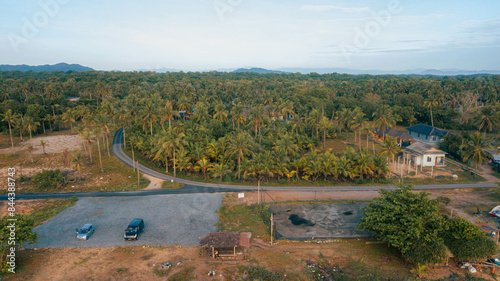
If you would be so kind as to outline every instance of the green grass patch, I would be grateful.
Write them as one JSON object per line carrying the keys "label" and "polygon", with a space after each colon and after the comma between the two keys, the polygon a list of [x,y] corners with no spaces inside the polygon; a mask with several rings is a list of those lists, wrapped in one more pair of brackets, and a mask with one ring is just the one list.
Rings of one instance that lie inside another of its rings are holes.
{"label": "green grass patch", "polygon": [[[270,215],[268,211],[268,206],[264,206],[259,204],[245,205],[229,205],[225,203],[221,207],[217,212],[220,221],[217,225],[217,228],[222,231],[234,231],[251,232],[254,238],[268,239],[270,236],[270,229],[268,223],[269,223]],[[225,195],[228,196],[235,196],[233,195]]]}
{"label": "green grass patch", "polygon": [[118,274],[122,274],[128,271],[128,268],[122,267],[118,268],[115,269],[115,270]]}
{"label": "green grass patch", "polygon": [[169,280],[174,281],[189,281],[193,280],[194,276],[194,272],[196,268],[193,265],[192,267],[188,267],[173,275],[169,277]]}
{"label": "green grass patch", "polygon": [[159,266],[157,266],[153,269],[153,273],[158,276],[160,277],[164,277],[168,275],[170,272],[171,271],[171,267],[162,268]]}
{"label": "green grass patch", "polygon": [[59,199],[55,204],[41,208],[42,209],[37,209],[32,215],[34,219],[34,227],[36,227],[40,225],[46,221],[50,219],[59,213],[67,208],[72,206],[78,201],[77,197],[73,196],[73,197],[66,199]]}
{"label": "green grass patch", "polygon": [[176,182],[164,181],[162,184],[161,188],[164,189],[177,189],[181,188],[185,186],[184,184]]}

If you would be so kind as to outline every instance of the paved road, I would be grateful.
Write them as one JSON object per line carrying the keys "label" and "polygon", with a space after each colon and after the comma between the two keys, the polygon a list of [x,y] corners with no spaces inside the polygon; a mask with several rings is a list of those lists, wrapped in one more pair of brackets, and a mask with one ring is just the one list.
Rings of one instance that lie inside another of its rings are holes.
{"label": "paved road", "polygon": [[[64,210],[34,230],[39,236],[39,241],[33,245],[23,245],[27,248],[52,248],[75,247],[106,247],[132,245],[186,245],[193,246],[199,244],[199,237],[218,230],[214,225],[219,221],[216,212],[222,204],[222,194],[195,194],[193,195],[174,195],[98,198],[81,198],[75,205]],[[143,218],[145,223],[145,229],[137,241],[127,241],[123,239],[124,230],[133,218]],[[75,230],[86,223],[92,223],[96,228],[96,232],[86,241],[77,240]]]}
{"label": "paved road", "polygon": [[[378,185],[379,186],[336,186],[314,187],[288,186],[265,186],[264,189],[269,190],[286,190],[309,191],[322,191],[326,190],[333,191],[341,191],[354,190],[358,191],[373,190],[377,190],[381,188],[393,189],[398,187],[391,185],[382,186]],[[257,190],[257,186],[233,185],[198,182],[184,179],[176,178],[176,182],[182,183],[189,187],[206,187],[220,189],[232,189],[253,190]],[[499,187],[495,183],[487,183],[465,184],[454,184],[432,185],[416,185],[414,189],[446,189],[469,188],[494,187]],[[123,162],[132,167],[132,159],[122,151],[123,135],[122,129],[119,129],[115,135],[113,142],[113,153]],[[172,180],[174,177],[153,170],[141,164],[139,164],[140,171],[154,177],[165,180]]]}
{"label": "paved road", "polygon": [[[197,182],[189,180],[176,178],[176,181],[185,184],[184,188],[169,190],[149,190],[133,191],[111,192],[86,192],[64,193],[35,193],[17,194],[16,199],[35,199],[58,198],[68,198],[73,196],[82,197],[100,197],[123,196],[140,196],[170,194],[216,193],[246,191],[253,191],[257,190],[258,186],[220,184]],[[380,189],[395,189],[399,187],[392,185],[358,186],[324,186],[320,187],[310,186],[268,186],[260,187],[264,190],[273,191],[370,191],[376,191]],[[417,185],[413,187],[419,190],[453,189],[480,188],[487,188],[498,187],[497,183],[487,182],[482,183],[458,184],[426,185]],[[122,149],[122,131],[120,128],[115,135],[113,142],[113,153],[124,163],[132,167],[132,159],[125,154]],[[139,163],[140,171],[154,177],[165,180],[172,180],[174,177],[153,170]],[[0,195],[0,200],[6,200],[8,195]]]}

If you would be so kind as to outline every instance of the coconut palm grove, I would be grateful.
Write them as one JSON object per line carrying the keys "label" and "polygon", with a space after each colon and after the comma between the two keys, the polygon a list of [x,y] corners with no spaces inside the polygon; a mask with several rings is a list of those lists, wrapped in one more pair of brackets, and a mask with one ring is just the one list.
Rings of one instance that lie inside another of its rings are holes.
{"label": "coconut palm grove", "polygon": [[[123,129],[124,148],[132,155],[142,157],[152,166],[176,177],[184,177],[217,182],[235,182],[294,183],[298,184],[348,182],[384,182],[391,175],[388,165],[401,150],[396,144],[396,140],[388,137],[378,144],[372,141],[375,129],[399,126],[409,126],[422,123],[457,132],[444,140],[440,147],[458,161],[484,162],[486,156],[480,154],[488,139],[493,141],[499,125],[499,107],[500,75],[483,75],[448,77],[392,75],[302,74],[271,74],[210,72],[174,72],[170,73],[140,72],[15,72],[0,72],[1,126],[4,133],[26,139],[50,131],[70,130],[81,135],[84,156],[90,163],[97,162],[101,154],[108,150],[116,130]],[[99,155],[92,155],[92,144],[98,144]],[[339,150],[338,143],[346,144],[345,148]],[[72,158],[83,158],[79,151]]]}

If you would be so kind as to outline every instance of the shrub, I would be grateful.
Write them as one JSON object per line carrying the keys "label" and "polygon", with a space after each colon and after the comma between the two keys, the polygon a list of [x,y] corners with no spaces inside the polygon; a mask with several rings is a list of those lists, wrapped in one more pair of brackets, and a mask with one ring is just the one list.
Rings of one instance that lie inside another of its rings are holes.
{"label": "shrub", "polygon": [[447,219],[448,231],[443,233],[443,236],[445,243],[457,260],[461,261],[480,262],[496,254],[498,250],[495,242],[487,237],[485,233],[480,230],[480,228],[467,220],[460,217],[457,217],[453,219]]}
{"label": "shrub", "polygon": [[40,189],[46,189],[62,187],[66,182],[66,180],[63,173],[58,169],[54,170],[43,170],[43,171],[36,174],[32,181],[33,184],[38,185],[39,190]]}
{"label": "shrub", "polygon": [[450,203],[451,199],[449,197],[445,196],[438,196],[436,199],[437,201],[445,206],[446,206]]}

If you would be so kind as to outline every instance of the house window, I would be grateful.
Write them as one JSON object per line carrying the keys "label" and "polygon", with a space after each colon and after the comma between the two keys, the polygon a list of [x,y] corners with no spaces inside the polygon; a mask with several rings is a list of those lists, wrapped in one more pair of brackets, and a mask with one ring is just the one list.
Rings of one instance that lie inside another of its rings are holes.
{"label": "house window", "polygon": [[436,141],[436,136],[433,136],[432,139],[434,141]]}
{"label": "house window", "polygon": [[417,133],[417,137],[420,137],[420,133]]}
{"label": "house window", "polygon": [[427,157],[427,162],[432,162],[432,158],[431,157]]}
{"label": "house window", "polygon": [[427,134],[425,137],[426,141],[428,138]]}

